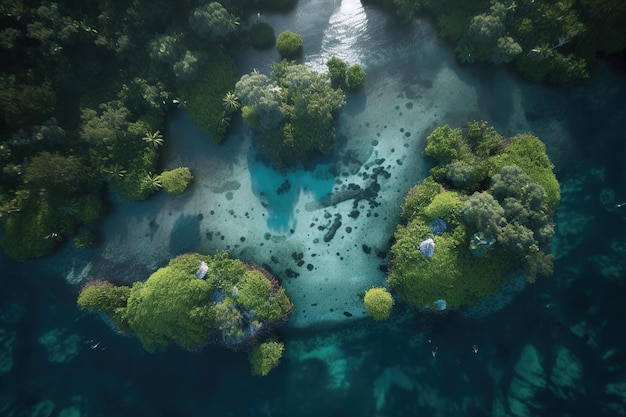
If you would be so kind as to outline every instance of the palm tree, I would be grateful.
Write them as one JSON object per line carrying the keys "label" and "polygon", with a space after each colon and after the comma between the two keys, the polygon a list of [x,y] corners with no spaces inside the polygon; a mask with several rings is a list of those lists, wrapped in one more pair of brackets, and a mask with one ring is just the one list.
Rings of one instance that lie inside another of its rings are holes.
{"label": "palm tree", "polygon": [[59,207],[58,206],[58,210],[64,214],[66,216],[72,216],[77,214],[79,210],[79,203],[76,199],[72,198],[71,200]]}
{"label": "palm tree", "polygon": [[128,172],[124,169],[118,164],[115,164],[110,167],[106,169],[104,169],[104,171],[107,175],[107,182],[111,182],[118,179],[122,179],[127,173]]}
{"label": "palm tree", "polygon": [[0,204],[0,219],[3,217],[7,217],[13,215],[20,212],[20,208],[15,201],[16,200],[12,200],[5,204]]}
{"label": "palm tree", "polygon": [[238,102],[238,98],[234,92],[230,91],[228,91],[223,99],[224,108],[226,112],[231,113],[239,109],[240,107],[240,103]]}
{"label": "palm tree", "polygon": [[148,133],[143,137],[143,141],[150,144],[156,149],[160,146],[163,145],[164,140],[162,135],[158,129],[156,132],[152,133]]}
{"label": "palm tree", "polygon": [[144,181],[144,185],[146,188],[150,188],[156,191],[162,187],[161,179],[159,175],[148,173],[145,178]]}
{"label": "palm tree", "polygon": [[228,28],[229,32],[233,32],[237,30],[238,26],[240,25],[239,18],[237,17],[230,17],[228,20]]}

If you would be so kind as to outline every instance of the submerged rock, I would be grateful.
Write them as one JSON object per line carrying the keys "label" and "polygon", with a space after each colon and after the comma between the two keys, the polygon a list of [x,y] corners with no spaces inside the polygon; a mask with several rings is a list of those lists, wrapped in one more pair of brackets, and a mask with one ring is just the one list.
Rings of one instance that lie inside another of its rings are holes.
{"label": "submerged rock", "polygon": [[48,353],[48,361],[55,363],[69,363],[78,355],[81,339],[79,335],[75,333],[69,334],[69,329],[53,329],[41,335],[38,340],[40,344],[44,346]]}
{"label": "submerged rock", "polygon": [[523,349],[519,359],[514,368],[515,374],[509,387],[508,400],[508,404],[511,415],[518,417],[533,417],[539,414],[540,406],[533,402],[538,391],[545,389],[546,385],[546,378],[539,354],[533,345],[528,344]]}
{"label": "submerged rock", "polygon": [[4,329],[0,329],[0,374],[8,372],[13,368],[13,354],[16,336],[14,331],[9,331]]}
{"label": "submerged rock", "polygon": [[585,393],[582,363],[572,352],[562,345],[558,350],[551,374],[550,380],[551,384],[551,390],[558,398],[572,400],[580,397],[580,395]]}
{"label": "submerged rock", "polygon": [[433,256],[435,248],[435,243],[433,239],[429,238],[420,243],[419,248],[419,249],[424,256],[430,259]]}

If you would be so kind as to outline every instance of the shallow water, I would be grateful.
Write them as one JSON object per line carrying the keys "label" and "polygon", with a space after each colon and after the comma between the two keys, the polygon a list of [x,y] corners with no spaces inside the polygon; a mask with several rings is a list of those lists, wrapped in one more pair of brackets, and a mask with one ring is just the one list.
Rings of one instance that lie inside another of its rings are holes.
{"label": "shallow water", "polygon": [[[367,72],[365,90],[349,98],[336,127],[338,139],[334,154],[320,162],[315,171],[274,172],[255,156],[256,135],[242,124],[235,127],[224,146],[212,146],[181,113],[170,118],[166,149],[166,167],[189,166],[196,178],[191,191],[174,199],[161,194],[145,203],[117,202],[102,228],[103,246],[87,253],[64,248],[57,258],[18,264],[0,256],[3,286],[0,295],[0,348],[13,360],[11,369],[0,374],[0,415],[35,415],[35,407],[51,410],[37,415],[86,415],[383,416],[626,415],[625,346],[621,322],[626,264],[626,212],[613,208],[616,202],[626,200],[626,134],[621,124],[626,118],[625,81],[607,72],[592,85],[567,91],[522,83],[503,70],[458,66],[451,51],[435,37],[432,28],[420,20],[402,27],[391,17],[353,1],[306,1],[289,14],[260,15],[278,31],[290,28],[304,35],[303,63],[319,69],[332,54],[363,65]],[[357,318],[363,314],[360,298],[365,288],[383,283],[381,265],[398,217],[398,205],[410,186],[424,176],[427,168],[420,155],[425,135],[435,126],[446,122],[457,127],[474,118],[485,118],[506,136],[530,130],[545,141],[562,185],[563,201],[558,214],[555,275],[529,287],[502,311],[483,319],[467,319],[454,313],[437,316],[418,316],[400,304],[391,320],[381,325]],[[144,352],[136,340],[117,335],[99,318],[79,312],[74,306],[78,284],[87,277],[113,277],[124,282],[141,279],[179,253],[191,250],[213,252],[227,248],[243,259],[268,264],[281,277],[297,308],[288,328],[282,330],[287,349],[281,366],[264,379],[250,377],[245,353],[209,348],[197,354],[173,348],[152,355]],[[350,184],[366,185],[375,167],[383,168],[390,178],[379,177],[380,192],[374,200],[357,203],[358,218],[349,217],[355,200],[345,193]],[[254,52],[238,58],[241,71],[268,70],[276,52]],[[68,363],[60,363],[38,339],[56,329]],[[342,226],[330,242],[323,242],[323,226],[342,213]],[[292,254],[302,254],[305,263],[299,268]],[[289,279],[287,268],[301,275]],[[288,179],[290,189],[277,192]],[[363,243],[372,248],[368,255],[362,248]]]}

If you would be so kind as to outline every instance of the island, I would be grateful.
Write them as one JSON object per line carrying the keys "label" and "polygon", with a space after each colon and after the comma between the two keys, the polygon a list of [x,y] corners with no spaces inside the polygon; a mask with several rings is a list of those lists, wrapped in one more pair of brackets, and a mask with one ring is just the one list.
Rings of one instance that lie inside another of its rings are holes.
{"label": "island", "polygon": [[436,162],[425,179],[410,190],[402,206],[402,221],[395,234],[388,285],[402,298],[419,309],[437,311],[467,307],[486,297],[496,294],[515,272],[523,271],[528,282],[534,282],[538,274],[549,276],[552,272],[552,255],[549,250],[554,230],[554,214],[560,199],[560,188],[544,145],[538,138],[530,134],[520,134],[510,138],[502,138],[495,129],[483,121],[468,122],[465,130],[445,125],[437,128],[428,136],[424,154]]}
{"label": "island", "polygon": [[136,335],[148,352],[176,344],[188,350],[197,350],[209,344],[217,344],[233,349],[252,349],[251,358],[254,373],[264,375],[277,365],[283,350],[283,343],[273,340],[273,330],[286,321],[294,306],[275,277],[261,267],[254,265],[250,266],[229,257],[228,253],[222,252],[210,257],[195,253],[181,255],[171,260],[168,265],[155,271],[146,281],[139,281],[130,286],[118,286],[103,280],[92,280],[84,286],[77,300],[79,308],[104,315],[119,332]]}

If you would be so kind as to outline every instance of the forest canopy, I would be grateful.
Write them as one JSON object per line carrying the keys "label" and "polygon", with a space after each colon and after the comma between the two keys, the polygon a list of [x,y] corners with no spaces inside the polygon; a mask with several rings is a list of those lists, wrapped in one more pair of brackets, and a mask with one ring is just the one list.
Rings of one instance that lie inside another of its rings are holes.
{"label": "forest canopy", "polygon": [[431,18],[436,22],[441,34],[455,43],[455,50],[459,60],[466,63],[489,62],[496,64],[509,63],[522,75],[531,81],[545,81],[567,86],[581,83],[589,79],[598,66],[598,56],[622,52],[626,47],[626,33],[623,29],[623,23],[626,19],[626,3],[620,0],[565,0],[561,1],[541,0],[480,0],[459,2],[454,0],[374,0],[394,9],[405,21],[417,16]]}

